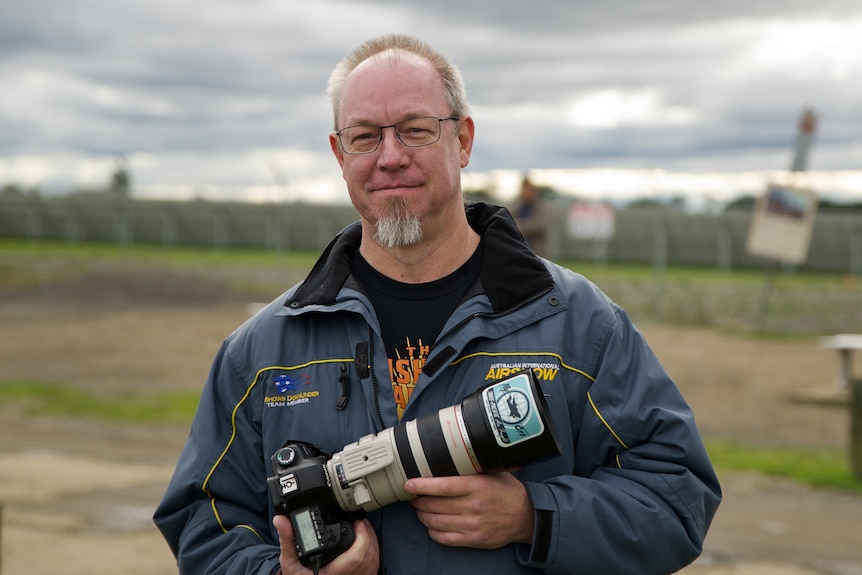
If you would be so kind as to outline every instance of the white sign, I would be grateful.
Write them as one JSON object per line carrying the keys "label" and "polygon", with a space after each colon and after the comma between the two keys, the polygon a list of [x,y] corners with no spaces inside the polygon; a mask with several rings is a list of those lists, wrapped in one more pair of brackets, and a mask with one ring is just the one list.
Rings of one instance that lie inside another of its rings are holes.
{"label": "white sign", "polygon": [[577,239],[606,241],[611,239],[615,233],[615,212],[610,206],[596,202],[578,202],[571,206],[568,216],[568,231],[571,236]]}
{"label": "white sign", "polygon": [[775,184],[769,184],[766,191],[756,204],[752,216],[747,243],[747,250],[750,254],[793,264],[800,264],[806,259],[818,202],[816,194],[810,190]]}

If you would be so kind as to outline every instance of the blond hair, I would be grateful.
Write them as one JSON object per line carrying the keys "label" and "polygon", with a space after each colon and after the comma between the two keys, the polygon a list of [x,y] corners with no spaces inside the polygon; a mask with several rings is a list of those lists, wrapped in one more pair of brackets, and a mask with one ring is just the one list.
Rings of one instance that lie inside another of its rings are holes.
{"label": "blond hair", "polygon": [[389,34],[372,39],[363,43],[341,61],[335,68],[329,78],[327,93],[333,109],[334,129],[338,130],[338,113],[345,84],[350,74],[363,62],[373,57],[384,56],[396,60],[405,53],[416,55],[428,61],[435,69],[443,85],[445,95],[452,115],[462,118],[470,114],[464,82],[459,69],[448,57],[424,42],[408,35],[400,34]]}

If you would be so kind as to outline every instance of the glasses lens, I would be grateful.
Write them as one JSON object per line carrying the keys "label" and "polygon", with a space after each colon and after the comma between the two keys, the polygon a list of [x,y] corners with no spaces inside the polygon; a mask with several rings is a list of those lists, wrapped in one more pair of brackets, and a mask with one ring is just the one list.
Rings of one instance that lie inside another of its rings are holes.
{"label": "glasses lens", "polygon": [[417,147],[429,145],[439,140],[440,134],[440,122],[437,118],[429,117],[422,117],[403,121],[395,125],[395,130],[403,144],[409,147]]}
{"label": "glasses lens", "polygon": [[381,138],[381,128],[376,126],[366,125],[358,125],[342,129],[339,136],[342,146],[346,152],[356,154],[373,152],[377,147]]}
{"label": "glasses lens", "polygon": [[349,154],[362,154],[374,152],[382,141],[382,130],[389,127],[393,127],[397,137],[406,147],[423,147],[437,142],[440,138],[441,126],[440,128],[441,119],[434,117],[420,117],[402,121],[392,126],[357,125],[348,127],[337,132],[343,150]]}

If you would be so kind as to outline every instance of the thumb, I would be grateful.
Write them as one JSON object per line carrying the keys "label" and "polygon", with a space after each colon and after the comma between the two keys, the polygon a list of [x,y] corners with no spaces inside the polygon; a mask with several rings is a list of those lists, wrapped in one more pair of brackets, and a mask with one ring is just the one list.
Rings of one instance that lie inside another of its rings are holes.
{"label": "thumb", "polygon": [[289,519],[286,515],[275,515],[272,522],[279,536],[280,558],[280,563],[281,569],[284,574],[299,572],[304,569],[298,558],[295,547],[295,540],[292,525]]}

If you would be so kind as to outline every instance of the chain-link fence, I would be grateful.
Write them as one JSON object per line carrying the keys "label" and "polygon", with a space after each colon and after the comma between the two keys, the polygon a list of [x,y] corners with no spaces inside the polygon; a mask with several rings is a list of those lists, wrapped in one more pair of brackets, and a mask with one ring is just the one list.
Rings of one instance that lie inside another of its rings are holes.
{"label": "chain-link fence", "polygon": [[[273,204],[200,201],[147,201],[107,195],[93,195],[50,197],[8,195],[0,197],[0,237],[68,241],[106,241],[127,244],[135,243],[269,249],[279,251],[298,249],[320,250],[342,228],[358,217],[351,205]],[[611,240],[600,242],[574,239],[567,232],[567,205],[559,204],[549,231],[547,256],[557,260],[599,260],[603,262],[641,263],[661,267],[673,265],[714,267],[723,270],[763,267],[763,260],[749,255],[745,248],[751,214],[749,210],[738,209],[719,214],[688,213],[662,208],[632,208],[620,210],[615,214],[615,232]],[[807,260],[798,269],[845,273],[855,275],[862,273],[862,212],[825,210],[817,215]]]}

